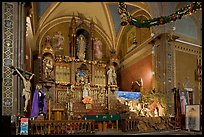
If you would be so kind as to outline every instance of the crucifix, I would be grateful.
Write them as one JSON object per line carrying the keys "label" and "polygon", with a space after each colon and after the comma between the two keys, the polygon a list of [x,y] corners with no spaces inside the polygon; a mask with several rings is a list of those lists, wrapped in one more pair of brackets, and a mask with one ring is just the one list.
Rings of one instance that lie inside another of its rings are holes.
{"label": "crucifix", "polygon": [[[24,112],[27,112],[27,107],[30,99],[31,89],[31,82],[30,82],[34,75],[33,73],[27,72],[21,69],[17,68],[13,66],[10,67],[10,68],[15,70],[14,73],[14,75],[17,73],[23,81],[23,85],[24,87],[22,92],[22,96],[25,96],[25,101],[24,105],[25,103],[24,108]],[[27,74],[31,74],[31,76],[27,77],[29,76],[24,76],[23,77],[22,72],[26,72]]]}

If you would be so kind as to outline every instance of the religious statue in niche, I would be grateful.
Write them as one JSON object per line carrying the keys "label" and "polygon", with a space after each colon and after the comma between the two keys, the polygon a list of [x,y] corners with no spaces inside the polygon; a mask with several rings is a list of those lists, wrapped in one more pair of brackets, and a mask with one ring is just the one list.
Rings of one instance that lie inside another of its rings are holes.
{"label": "religious statue in niche", "polygon": [[86,74],[83,70],[79,70],[79,68],[76,72],[76,82],[78,83],[82,83],[83,84],[84,83],[86,79],[88,79]]}
{"label": "religious statue in niche", "polygon": [[64,37],[60,31],[58,31],[54,36],[53,38],[54,42],[54,48],[57,50],[62,50],[63,48],[64,41]]}
{"label": "religious statue in niche", "polygon": [[77,56],[80,60],[84,60],[85,59],[85,55],[86,43],[86,37],[85,39],[84,35],[80,34],[77,38]]}
{"label": "religious statue in niche", "polygon": [[91,91],[90,87],[90,83],[88,83],[88,79],[86,79],[84,84],[82,88],[83,94],[83,98],[84,98],[89,95],[90,89]]}
{"label": "religious statue in niche", "polygon": [[94,52],[95,50],[94,55],[96,59],[101,59],[103,55],[102,52],[102,44],[101,40],[97,38],[94,42]]}
{"label": "religious statue in niche", "polygon": [[43,59],[43,68],[45,79],[53,79],[52,75],[54,64],[53,66],[53,61],[52,57],[48,56],[44,56],[46,57]]}
{"label": "religious statue in niche", "polygon": [[110,66],[107,72],[108,78],[108,85],[117,85],[117,75],[115,71],[115,67],[114,66]]}

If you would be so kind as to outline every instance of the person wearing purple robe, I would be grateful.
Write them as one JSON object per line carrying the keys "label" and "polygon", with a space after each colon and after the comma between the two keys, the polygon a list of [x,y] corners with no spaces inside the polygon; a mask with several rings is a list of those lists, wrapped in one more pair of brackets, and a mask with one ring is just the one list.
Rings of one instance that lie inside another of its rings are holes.
{"label": "person wearing purple robe", "polygon": [[43,114],[44,114],[44,117],[47,113],[47,108],[45,94],[42,89],[41,89],[39,85],[37,85],[36,88],[35,92],[34,92],[32,104],[31,113],[30,117],[33,118],[39,117],[38,116],[38,115]]}

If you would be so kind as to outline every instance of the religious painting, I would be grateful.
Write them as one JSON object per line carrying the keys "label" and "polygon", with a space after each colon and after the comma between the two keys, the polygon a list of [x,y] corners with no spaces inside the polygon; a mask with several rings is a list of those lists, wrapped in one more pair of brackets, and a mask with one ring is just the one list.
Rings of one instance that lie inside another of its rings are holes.
{"label": "religious painting", "polygon": [[63,49],[64,41],[64,37],[60,31],[58,31],[57,33],[56,31],[56,35],[55,33],[53,37],[53,42],[55,50],[62,50]]}
{"label": "religious painting", "polygon": [[100,39],[96,39],[94,42],[94,57],[97,59],[101,59],[103,55],[102,52],[102,43]]}
{"label": "religious painting", "polygon": [[184,116],[185,114],[185,106],[189,104],[189,99],[188,92],[184,91],[180,91],[179,93],[181,106],[181,112]]}
{"label": "religious painting", "polygon": [[193,105],[186,105],[186,129],[191,130],[200,131],[200,106],[199,104],[195,104]]}

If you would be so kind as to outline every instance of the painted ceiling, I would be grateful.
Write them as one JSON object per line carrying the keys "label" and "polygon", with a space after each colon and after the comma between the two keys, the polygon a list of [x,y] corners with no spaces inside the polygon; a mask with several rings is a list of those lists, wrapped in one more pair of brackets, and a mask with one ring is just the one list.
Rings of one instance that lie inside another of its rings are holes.
{"label": "painted ceiling", "polygon": [[[121,27],[120,22],[120,18],[118,12],[118,2],[36,2],[36,13],[39,26],[37,27],[39,28],[56,18],[68,15],[73,15],[73,12],[76,16],[78,12],[79,13],[83,13],[86,18],[91,18],[99,25],[103,28],[107,35],[114,44],[117,38]],[[174,12],[177,9],[190,3],[188,2],[127,2],[127,10],[131,13],[133,13],[137,11],[142,10],[149,14],[151,18],[162,16],[167,16]],[[187,18],[183,18],[185,19],[177,22],[176,21],[176,25],[180,28],[178,28],[177,32],[182,33],[187,33],[187,35],[193,38],[197,36],[195,19],[196,20],[202,20],[200,19],[194,18],[195,20],[191,20],[193,19]],[[184,28],[189,28],[189,25],[191,30],[189,34],[189,31]],[[185,22],[187,22],[186,26],[185,27]]]}

